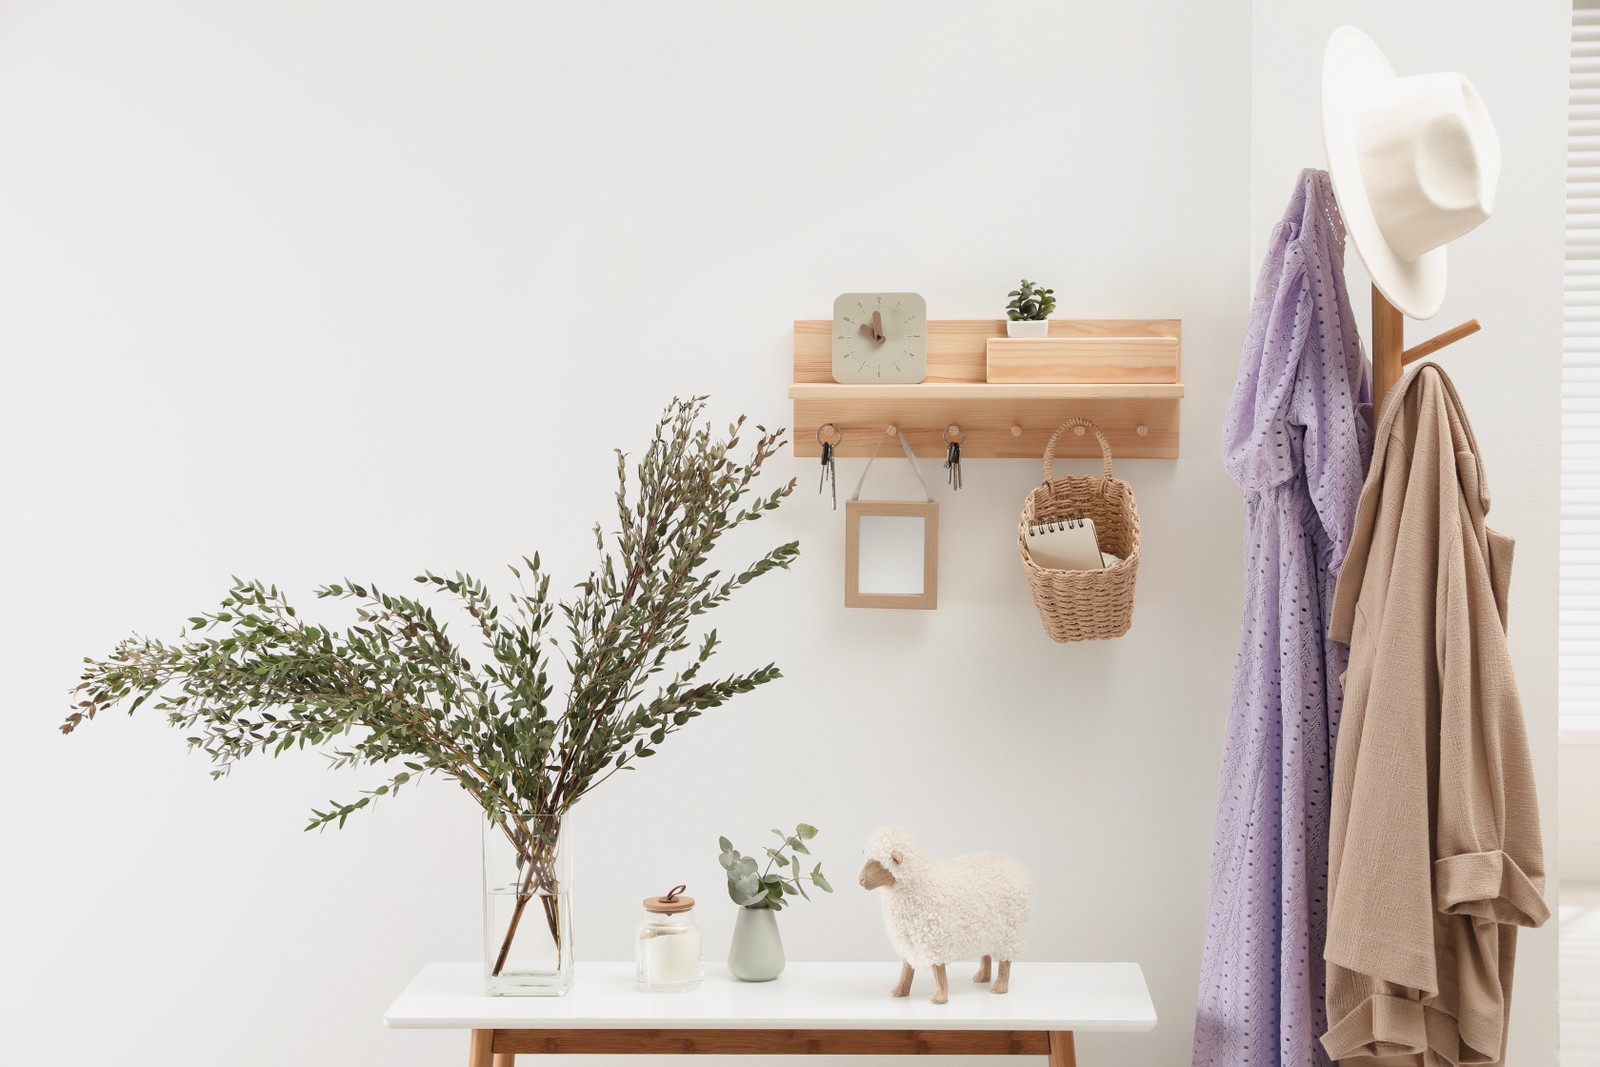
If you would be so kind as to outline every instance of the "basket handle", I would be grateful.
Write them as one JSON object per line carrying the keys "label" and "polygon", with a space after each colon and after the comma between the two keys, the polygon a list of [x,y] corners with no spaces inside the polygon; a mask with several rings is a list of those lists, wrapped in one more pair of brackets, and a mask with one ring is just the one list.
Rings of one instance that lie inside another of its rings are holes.
{"label": "basket handle", "polygon": [[1100,446],[1103,462],[1102,493],[1109,492],[1113,471],[1112,453],[1107,438],[1096,424],[1087,418],[1076,417],[1064,421],[1054,432],[1048,442],[1043,459],[1044,484],[1048,485],[1053,479],[1053,464],[1055,448],[1062,434],[1071,428],[1084,427],[1093,432]]}

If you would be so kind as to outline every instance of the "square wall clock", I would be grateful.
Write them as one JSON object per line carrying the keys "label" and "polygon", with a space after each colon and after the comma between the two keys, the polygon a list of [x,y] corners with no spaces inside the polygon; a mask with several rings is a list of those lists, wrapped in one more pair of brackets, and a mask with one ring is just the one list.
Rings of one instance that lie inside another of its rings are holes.
{"label": "square wall clock", "polygon": [[926,308],[924,299],[918,293],[844,293],[835,300],[833,316],[832,370],[835,381],[841,383],[905,384],[922,382],[926,376]]}

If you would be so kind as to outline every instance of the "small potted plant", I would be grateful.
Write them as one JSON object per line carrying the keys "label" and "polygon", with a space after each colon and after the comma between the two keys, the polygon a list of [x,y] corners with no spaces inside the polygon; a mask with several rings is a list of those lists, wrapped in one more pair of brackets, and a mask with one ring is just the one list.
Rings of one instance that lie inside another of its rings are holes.
{"label": "small potted plant", "polygon": [[1056,306],[1053,289],[1039,287],[1027,279],[1022,279],[1018,289],[1013,290],[1007,295],[1011,298],[1006,308],[1008,320],[1006,324],[1008,337],[1044,337],[1048,335],[1048,317]]}
{"label": "small potted plant", "polygon": [[737,916],[728,961],[730,972],[740,980],[755,982],[777,979],[786,962],[774,914],[785,906],[785,897],[797,896],[809,900],[805,882],[827,893],[833,892],[818,862],[808,874],[802,872],[801,855],[810,855],[805,842],[817,836],[817,828],[801,822],[792,835],[773,829],[781,845],[764,849],[767,859],[764,869],[757,858],[740,854],[726,837],[719,838],[719,861],[727,874],[729,897],[742,908]]}

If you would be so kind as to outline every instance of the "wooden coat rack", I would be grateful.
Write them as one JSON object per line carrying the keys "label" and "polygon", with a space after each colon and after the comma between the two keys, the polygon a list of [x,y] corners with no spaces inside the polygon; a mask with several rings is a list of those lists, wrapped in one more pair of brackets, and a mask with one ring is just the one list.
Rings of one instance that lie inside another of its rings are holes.
{"label": "wooden coat rack", "polygon": [[1385,396],[1404,374],[1404,367],[1478,331],[1481,327],[1477,319],[1471,319],[1409,349],[1403,347],[1404,314],[1389,302],[1374,284],[1372,288],[1372,339],[1374,423],[1381,417]]}

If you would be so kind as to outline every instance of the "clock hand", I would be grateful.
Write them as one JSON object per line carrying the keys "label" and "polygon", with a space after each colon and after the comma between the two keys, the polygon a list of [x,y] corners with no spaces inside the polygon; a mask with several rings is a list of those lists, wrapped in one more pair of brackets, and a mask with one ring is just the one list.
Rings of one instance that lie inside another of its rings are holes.
{"label": "clock hand", "polygon": [[881,316],[880,312],[874,311],[872,324],[864,322],[859,327],[861,333],[873,340],[877,344],[882,345],[886,339],[882,329]]}

